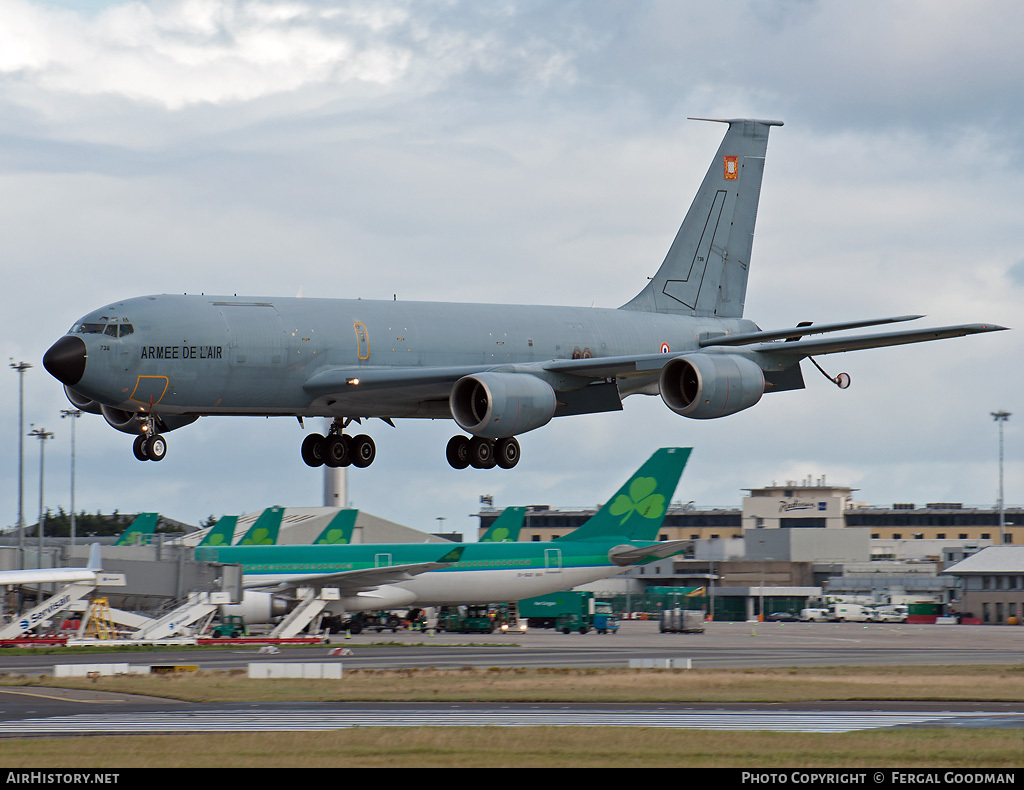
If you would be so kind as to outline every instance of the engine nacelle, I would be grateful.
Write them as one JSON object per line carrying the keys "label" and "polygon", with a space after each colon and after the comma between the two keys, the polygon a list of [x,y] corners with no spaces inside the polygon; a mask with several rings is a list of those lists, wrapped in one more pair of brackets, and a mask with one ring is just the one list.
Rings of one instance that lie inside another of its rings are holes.
{"label": "engine nacelle", "polygon": [[89,399],[65,385],[64,390],[67,398],[75,408],[87,413],[96,414],[101,414],[101,405],[95,401]]}
{"label": "engine nacelle", "polygon": [[[110,426],[122,432],[137,435],[143,434],[146,423],[145,415],[126,411],[104,405],[99,407],[103,417]],[[166,433],[197,421],[198,416],[155,416],[157,433]]]}
{"label": "engine nacelle", "polygon": [[756,363],[744,357],[728,354],[694,354],[671,359],[662,370],[659,381],[661,397],[669,408],[676,413],[694,419],[711,419],[730,415],[755,405],[763,395],[765,382],[763,371]]}
{"label": "engine nacelle", "polygon": [[381,585],[375,589],[339,599],[339,604],[346,612],[357,612],[395,609],[409,607],[417,601],[417,595],[413,592],[404,588],[393,585]]}
{"label": "engine nacelle", "polygon": [[219,607],[221,616],[241,616],[247,625],[271,623],[274,618],[286,615],[293,604],[288,599],[268,593],[262,592],[246,591],[240,604],[223,605]]}
{"label": "engine nacelle", "polygon": [[530,374],[519,373],[485,372],[464,377],[456,382],[450,394],[450,409],[455,420],[467,433],[486,438],[504,438],[527,432],[547,424],[553,416],[557,404],[554,391],[548,383]]}

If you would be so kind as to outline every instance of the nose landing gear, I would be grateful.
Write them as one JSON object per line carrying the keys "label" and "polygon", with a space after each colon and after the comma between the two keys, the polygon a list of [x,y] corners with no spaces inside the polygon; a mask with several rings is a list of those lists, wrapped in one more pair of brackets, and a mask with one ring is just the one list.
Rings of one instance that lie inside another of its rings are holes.
{"label": "nose landing gear", "polygon": [[162,461],[167,453],[167,440],[157,432],[152,420],[147,420],[144,432],[136,436],[131,448],[137,459],[141,461]]}

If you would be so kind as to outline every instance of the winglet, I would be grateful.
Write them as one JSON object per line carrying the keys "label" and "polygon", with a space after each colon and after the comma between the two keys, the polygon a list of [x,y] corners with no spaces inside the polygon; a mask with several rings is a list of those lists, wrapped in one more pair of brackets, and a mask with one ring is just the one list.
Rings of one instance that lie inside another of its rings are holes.
{"label": "winglet", "polygon": [[88,562],[86,568],[89,570],[102,570],[102,563],[101,548],[99,542],[91,544]]}

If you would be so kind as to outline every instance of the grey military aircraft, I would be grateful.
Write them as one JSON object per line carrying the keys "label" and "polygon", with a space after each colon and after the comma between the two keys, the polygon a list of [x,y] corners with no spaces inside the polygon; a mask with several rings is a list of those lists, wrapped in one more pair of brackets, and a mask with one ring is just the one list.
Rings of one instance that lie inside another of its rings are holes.
{"label": "grey military aircraft", "polygon": [[[517,435],[545,426],[554,417],[619,410],[629,394],[659,395],[670,410],[690,419],[719,419],[756,405],[764,393],[804,388],[800,360],[820,355],[948,338],[1006,329],[992,324],[969,324],[923,329],[839,335],[834,332],[908,321],[922,316],[910,315],[763,331],[743,315],[754,228],[770,129],[781,121],[730,118],[727,131],[662,265],[638,294],[618,309],[337,299],[177,295],[150,295],[112,303],[83,317],[45,353],[43,362],[77,408],[102,415],[112,427],[135,436],[134,453],[138,459],[160,461],[167,451],[163,434],[209,415],[289,416],[334,418],[326,435],[308,434],[300,451],[308,466],[368,466],[377,455],[373,440],[365,434],[349,436],[344,431],[366,418],[452,418],[467,435],[455,435],[447,444],[447,459],[454,468],[513,468],[521,458]],[[842,389],[850,385],[849,375],[828,376]]]}

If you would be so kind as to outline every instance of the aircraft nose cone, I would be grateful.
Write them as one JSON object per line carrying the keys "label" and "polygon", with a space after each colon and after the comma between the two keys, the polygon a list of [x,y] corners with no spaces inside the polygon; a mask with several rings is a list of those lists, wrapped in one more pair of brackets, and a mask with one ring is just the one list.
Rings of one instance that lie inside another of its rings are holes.
{"label": "aircraft nose cone", "polygon": [[50,374],[67,386],[73,386],[78,383],[84,374],[87,356],[86,345],[81,338],[73,336],[64,336],[53,345],[45,354],[43,358],[43,366]]}

